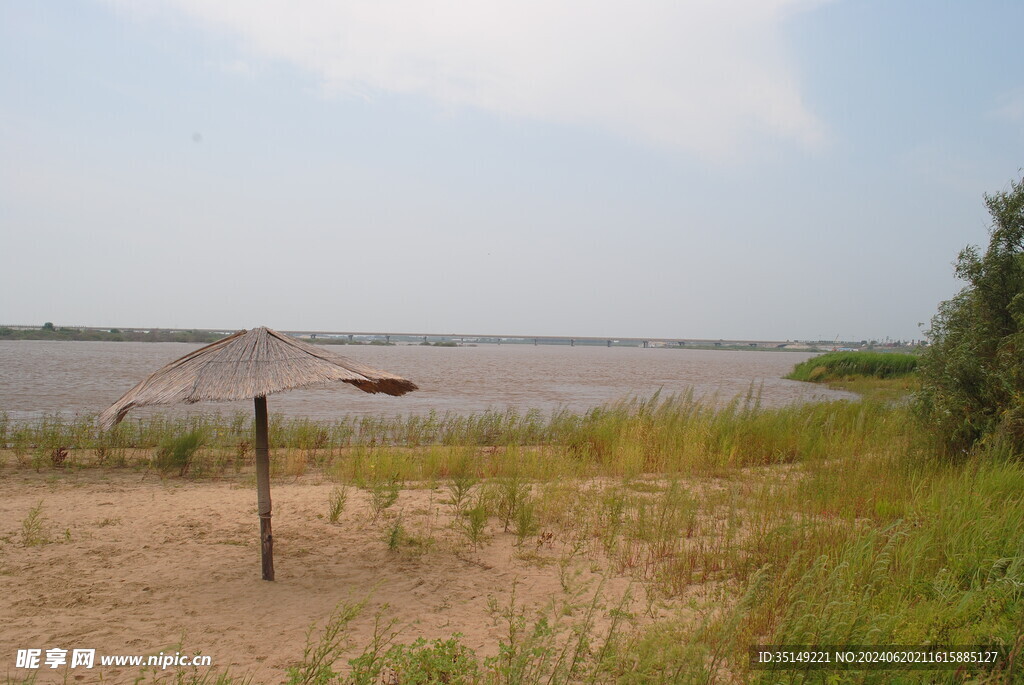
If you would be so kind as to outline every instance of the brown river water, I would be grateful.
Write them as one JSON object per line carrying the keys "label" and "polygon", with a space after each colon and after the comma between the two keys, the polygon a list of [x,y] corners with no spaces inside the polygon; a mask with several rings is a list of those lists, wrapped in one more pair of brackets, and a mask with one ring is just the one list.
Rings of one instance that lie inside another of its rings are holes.
{"label": "brown river water", "polygon": [[[336,346],[331,351],[414,380],[421,389],[400,398],[365,394],[345,384],[272,395],[268,401],[271,413],[331,420],[346,414],[366,415],[425,414],[429,412],[477,413],[488,409],[550,412],[560,408],[579,412],[626,397],[688,392],[711,401],[724,402],[746,394],[753,384],[765,407],[855,397],[849,393],[780,378],[811,355],[803,352],[698,350],[658,348],[504,345],[449,348],[402,346]],[[139,381],[167,363],[201,346],[179,343],[0,341],[0,411],[17,420],[49,414],[86,415],[99,413]],[[177,415],[189,413],[253,411],[251,401],[135,409],[130,417],[158,413]]]}

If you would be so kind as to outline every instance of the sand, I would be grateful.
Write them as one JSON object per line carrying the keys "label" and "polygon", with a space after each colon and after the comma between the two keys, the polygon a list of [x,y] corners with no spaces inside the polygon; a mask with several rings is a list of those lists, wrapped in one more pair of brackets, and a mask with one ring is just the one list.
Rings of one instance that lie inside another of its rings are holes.
{"label": "sand", "polygon": [[[321,626],[339,602],[366,600],[366,607],[349,628],[353,657],[370,642],[376,613],[395,618],[403,628],[399,642],[463,635],[463,642],[482,656],[496,653],[504,628],[493,621],[487,604],[507,606],[514,585],[518,602],[533,609],[564,598],[564,551],[546,530],[521,544],[492,518],[487,543],[478,549],[453,527],[447,490],[425,486],[402,490],[396,504],[374,520],[366,492],[350,486],[347,506],[337,524],[328,520],[328,500],[336,484],[314,475],[273,481],[276,582],[261,581],[255,487],[251,473],[216,479],[161,478],[150,471],[89,468],[35,471],[7,466],[0,474],[0,672],[17,682],[34,672],[14,668],[18,649],[96,649],[96,655],[209,654],[214,670],[250,676],[255,683],[281,683],[288,667],[301,660],[310,624]],[[38,682],[98,682],[124,683],[157,676],[138,667],[98,667],[91,669],[38,669]],[[588,592],[597,587],[599,564],[583,558],[573,562],[574,591]],[[601,592],[613,602],[630,588],[630,578],[613,576],[606,579]],[[390,550],[386,537],[398,514],[412,539]],[[45,544],[32,544],[24,525],[35,507]]]}

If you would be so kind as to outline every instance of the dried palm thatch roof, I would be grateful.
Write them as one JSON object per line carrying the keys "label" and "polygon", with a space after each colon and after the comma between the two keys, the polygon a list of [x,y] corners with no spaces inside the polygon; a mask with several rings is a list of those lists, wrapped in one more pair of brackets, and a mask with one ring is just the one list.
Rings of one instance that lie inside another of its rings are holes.
{"label": "dried palm thatch roof", "polygon": [[418,388],[413,382],[335,354],[264,327],[241,331],[190,353],[160,369],[134,387],[99,416],[100,427],[107,430],[120,422],[131,408],[145,405],[239,400],[265,396],[272,393],[338,381],[349,383],[366,392],[401,395]]}

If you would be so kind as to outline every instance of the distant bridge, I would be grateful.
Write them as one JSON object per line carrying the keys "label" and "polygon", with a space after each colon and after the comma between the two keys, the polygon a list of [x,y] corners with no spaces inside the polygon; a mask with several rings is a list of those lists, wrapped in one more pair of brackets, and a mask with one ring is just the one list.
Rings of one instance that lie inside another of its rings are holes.
{"label": "distant bridge", "polygon": [[348,338],[351,342],[373,340],[391,343],[400,342],[413,343],[503,344],[583,346],[674,347],[733,347],[756,348],[782,348],[796,343],[789,341],[722,339],[698,339],[694,338],[575,336],[509,335],[452,333],[447,334],[412,332],[292,330],[286,333],[299,337],[328,338]]}
{"label": "distant bridge", "polygon": [[[675,337],[548,336],[543,335],[455,333],[446,334],[415,332],[306,330],[281,331],[297,337],[314,338],[347,339],[348,342],[421,343],[559,345],[569,346],[703,348],[745,348],[778,349],[792,346],[798,349],[831,348],[837,345],[860,345],[855,342],[850,343],[839,341],[788,341],[729,339],[707,339]],[[160,331],[170,333],[197,333],[213,335],[226,335],[232,333],[234,329],[157,328],[122,326],[114,330],[141,332]],[[111,331],[111,327],[69,326],[59,326],[68,329],[102,331]],[[4,327],[18,330],[37,329],[37,325],[5,325]]]}

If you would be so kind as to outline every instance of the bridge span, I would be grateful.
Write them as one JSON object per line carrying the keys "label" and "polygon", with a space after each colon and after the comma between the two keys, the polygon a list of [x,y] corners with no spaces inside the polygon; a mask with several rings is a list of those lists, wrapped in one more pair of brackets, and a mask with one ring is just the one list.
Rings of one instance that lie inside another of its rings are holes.
{"label": "bridge span", "polygon": [[417,332],[294,330],[284,331],[291,335],[316,339],[329,338],[342,338],[349,342],[360,342],[375,341],[387,343],[468,344],[508,344],[590,346],[667,347],[683,348],[688,347],[709,348],[720,347],[778,349],[802,344],[791,341],[686,338],[682,337],[639,337],[518,335],[509,335],[454,333],[445,334]]}

